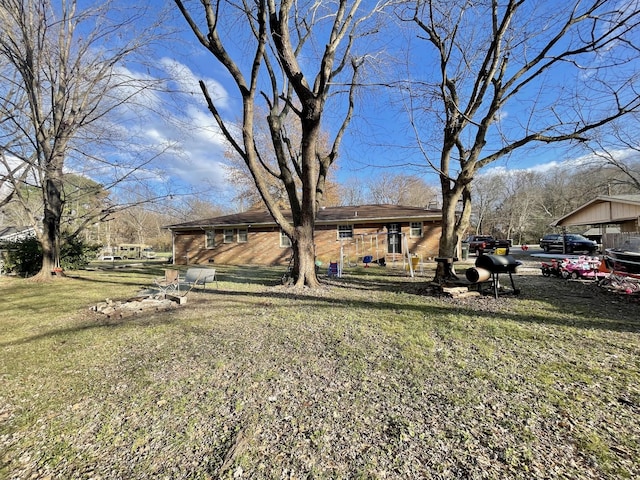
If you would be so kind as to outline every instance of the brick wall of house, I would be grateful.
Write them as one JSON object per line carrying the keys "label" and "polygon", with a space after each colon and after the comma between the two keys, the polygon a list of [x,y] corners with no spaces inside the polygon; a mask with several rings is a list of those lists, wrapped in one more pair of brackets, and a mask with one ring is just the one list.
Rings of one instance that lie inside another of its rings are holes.
{"label": "brick wall of house", "polygon": [[211,248],[205,248],[206,235],[204,230],[183,231],[174,233],[175,263],[180,265],[191,264],[206,264],[211,263],[235,265],[268,265],[285,264],[290,256],[290,249],[281,247],[279,229],[271,227],[260,229],[252,228],[248,229],[247,242],[237,242],[237,229],[234,229],[234,241],[230,243],[224,243],[224,229],[215,229],[215,246]]}
{"label": "brick wall of house", "polygon": [[[205,264],[210,263],[240,265],[252,264],[261,265],[287,264],[291,254],[290,248],[280,246],[280,232],[278,227],[266,227],[261,229],[252,228],[248,229],[248,241],[244,243],[237,243],[237,230],[232,243],[224,243],[224,234],[222,229],[217,229],[215,235],[215,247],[210,249],[205,248],[205,234],[203,230],[174,232],[175,263],[180,265],[189,264]],[[364,255],[372,255],[374,259],[385,258],[387,262],[394,261],[393,256],[388,253],[386,224],[354,224],[354,238],[342,240],[343,252],[350,262],[360,263]],[[406,236],[410,252],[419,256],[425,261],[437,256],[441,227],[440,222],[423,222],[423,236],[415,238],[410,236],[410,223],[399,223],[402,234]],[[340,258],[340,242],[336,225],[318,225],[315,232],[316,258],[325,265]],[[395,260],[401,260],[402,255],[397,255]],[[404,242],[401,251],[404,253]]]}
{"label": "brick wall of house", "polygon": [[[386,224],[354,224],[354,238],[342,240],[343,252],[351,262],[360,262],[365,255],[372,255],[375,261],[380,258],[392,259],[392,255],[388,254],[388,249]],[[410,231],[409,222],[400,224],[400,231],[406,235],[409,251],[420,256],[426,260],[437,256],[441,227],[439,222],[423,222],[423,236],[415,238],[410,237]],[[338,238],[337,227],[333,226],[319,226],[316,231],[316,257],[324,263],[340,260],[340,242]],[[404,245],[402,245],[402,253],[404,253]]]}

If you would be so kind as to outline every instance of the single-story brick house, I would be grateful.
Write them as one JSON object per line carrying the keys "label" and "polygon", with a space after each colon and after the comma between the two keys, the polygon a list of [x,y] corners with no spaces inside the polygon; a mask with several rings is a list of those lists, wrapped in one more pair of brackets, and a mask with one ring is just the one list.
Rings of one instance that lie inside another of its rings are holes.
{"label": "single-story brick house", "polygon": [[[424,259],[436,257],[441,233],[442,212],[438,209],[389,205],[360,205],[322,208],[317,215],[315,236],[316,258],[323,263],[339,260],[341,253],[351,262],[361,262],[363,257],[370,255],[376,260],[383,260],[387,263],[400,260],[407,251]],[[173,245],[174,264],[240,264],[273,265],[286,263],[291,255],[290,242],[267,211],[251,211],[167,226],[172,233]]]}

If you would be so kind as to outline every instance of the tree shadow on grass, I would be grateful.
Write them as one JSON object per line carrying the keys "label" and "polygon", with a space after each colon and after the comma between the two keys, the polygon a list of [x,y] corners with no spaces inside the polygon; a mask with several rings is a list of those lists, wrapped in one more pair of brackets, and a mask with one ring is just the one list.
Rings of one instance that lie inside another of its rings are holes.
{"label": "tree shadow on grass", "polygon": [[[495,303],[492,315],[514,321],[542,323],[590,329],[594,328],[607,330],[636,332],[640,331],[640,322],[638,318],[639,297],[626,295],[605,290],[597,286],[594,280],[569,280],[553,277],[545,277],[540,274],[513,274],[513,280],[516,288],[521,291],[520,295],[507,295],[499,294],[499,299],[493,299],[492,295],[486,295],[479,298],[472,297],[462,300],[447,298],[447,303],[457,307],[461,314],[469,313],[467,309],[477,315],[474,305]],[[410,278],[406,275],[392,275],[385,277],[347,276],[332,284],[340,288],[358,288],[391,292],[399,292],[434,298],[439,297],[429,292],[430,276]],[[512,309],[526,302],[538,302],[539,308],[555,312],[555,315],[525,314],[514,313]],[[507,274],[499,275],[500,284],[511,289],[511,283]]]}
{"label": "tree shadow on grass", "polygon": [[[601,291],[593,284],[537,276],[515,275],[514,280],[523,293],[518,296],[501,296],[498,300],[488,296],[467,298],[462,301],[425,294],[426,288],[420,289],[429,283],[430,279],[411,278],[394,275],[383,276],[377,275],[348,275],[339,279],[323,280],[328,291],[317,294],[293,287],[285,287],[279,284],[279,276],[285,269],[281,267],[234,267],[222,268],[220,282],[261,285],[268,288],[259,294],[221,288],[215,289],[197,289],[198,299],[194,304],[200,306],[218,302],[221,296],[235,299],[244,306],[254,304],[258,307],[265,307],[271,298],[290,301],[293,308],[297,302],[313,305],[316,309],[349,308],[370,310],[372,316],[379,312],[392,317],[404,311],[418,312],[431,320],[440,316],[449,318],[453,315],[472,318],[487,317],[492,319],[527,324],[553,325],[590,330],[601,330],[640,333],[640,323],[637,319],[638,305],[627,301],[624,297]],[[105,318],[92,318],[72,326],[5,343],[0,346],[17,345],[46,338],[94,328],[112,328],[122,326],[134,321],[137,326],[172,323],[175,317],[169,312],[142,313],[138,315],[119,319]],[[377,291],[402,294],[392,301],[380,301],[348,297],[341,292],[351,289]],[[113,279],[88,278],[83,276],[73,277],[77,281],[116,283]],[[151,282],[128,281],[123,277],[122,284],[145,288],[150,287]],[[424,299],[424,302],[407,302],[405,294]],[[530,313],[522,312],[529,306],[527,302],[531,302],[536,311]]]}
{"label": "tree shadow on grass", "polygon": [[145,327],[175,323],[178,319],[170,314],[174,310],[166,310],[164,311],[144,312],[133,315],[118,317],[109,317],[105,315],[94,313],[82,321],[68,327],[54,329],[34,335],[6,342],[0,342],[0,347],[5,347],[16,346],[47,339],[55,339],[55,337],[64,337],[68,335],[96,329],[107,328],[117,328],[130,325],[138,327]]}
{"label": "tree shadow on grass", "polygon": [[[636,320],[638,306],[617,295],[602,291],[594,284],[566,281],[561,279],[555,284],[544,284],[550,280],[540,276],[534,277],[515,275],[514,284],[523,292],[519,295],[501,295],[496,299],[489,295],[458,300],[424,293],[429,281],[388,279],[344,278],[331,282],[328,294],[319,295],[307,294],[304,289],[277,287],[262,293],[259,298],[244,292],[221,290],[210,291],[216,296],[247,297],[247,302],[255,301],[259,306],[269,298],[311,303],[318,308],[334,308],[341,305],[345,308],[368,309],[378,312],[416,311],[430,317],[457,315],[471,317],[485,316],[494,319],[529,324],[533,323],[590,330],[594,329],[624,332],[640,332],[640,322]],[[425,304],[404,302],[401,295],[397,301],[380,302],[373,300],[345,298],[339,293],[332,297],[330,289],[347,290],[352,288],[412,295],[425,299]],[[534,311],[530,313],[524,311],[531,306]]]}
{"label": "tree shadow on grass", "polygon": [[275,267],[241,266],[234,266],[221,269],[216,273],[216,277],[221,281],[242,284],[253,284],[265,286],[272,286],[280,284],[282,276],[288,268],[280,266]]}
{"label": "tree shadow on grass", "polygon": [[146,288],[153,285],[153,278],[149,278],[149,282],[143,281],[139,279],[128,279],[124,277],[117,280],[110,278],[90,278],[82,276],[70,275],[69,279],[77,281],[83,283],[87,283],[111,285],[126,285],[134,287],[142,288]]}
{"label": "tree shadow on grass", "polygon": [[[170,266],[146,266],[116,269],[107,269],[93,270],[91,275],[76,272],[69,274],[69,278],[88,282],[133,284],[141,286],[153,285],[154,278],[164,277],[165,270],[178,270],[183,277],[189,266]],[[233,266],[223,265],[208,268],[216,268],[216,280],[240,284],[251,284],[267,286],[273,286],[281,284],[280,280],[287,267],[277,266],[273,267],[253,266]],[[127,275],[142,275],[148,278],[148,282],[141,282],[138,278],[133,281],[127,279]],[[113,279],[121,277],[122,281]],[[100,278],[101,274],[105,278]]]}

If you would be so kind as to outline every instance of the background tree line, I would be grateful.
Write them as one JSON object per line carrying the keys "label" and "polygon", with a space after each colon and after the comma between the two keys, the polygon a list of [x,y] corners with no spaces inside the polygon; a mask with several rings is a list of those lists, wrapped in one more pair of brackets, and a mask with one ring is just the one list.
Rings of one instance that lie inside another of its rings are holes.
{"label": "background tree line", "polygon": [[[468,233],[491,234],[501,238],[510,238],[517,244],[535,244],[541,236],[552,230],[548,225],[554,220],[567,214],[599,195],[640,194],[640,161],[636,158],[612,162],[604,161],[601,156],[591,156],[583,161],[562,163],[545,171],[525,170],[494,170],[479,176],[474,185],[471,224]],[[237,201],[229,205],[211,203],[192,196],[167,198],[156,204],[132,204],[136,201],[122,199],[115,203],[132,205],[112,213],[106,221],[94,222],[83,226],[80,237],[85,243],[101,246],[116,245],[120,243],[139,243],[152,245],[159,252],[171,252],[171,234],[165,227],[172,224],[208,218],[252,208],[264,209],[256,192],[244,181],[238,185]],[[329,190],[333,193],[326,197],[326,206],[334,206],[384,203],[433,208],[441,208],[437,186],[429,184],[417,175],[379,175],[371,181],[363,182],[354,177],[344,183],[332,182]],[[94,217],[93,210],[105,210],[112,202],[109,193],[85,178],[70,175],[66,177],[68,196],[74,200],[66,203],[62,223],[74,231],[83,221],[84,216]],[[21,203],[14,200],[5,205],[0,212],[3,225],[29,225],[29,218]],[[247,198],[254,198],[254,203],[247,203]],[[35,196],[37,205],[37,192],[30,192]],[[79,194],[88,191],[90,195]]]}

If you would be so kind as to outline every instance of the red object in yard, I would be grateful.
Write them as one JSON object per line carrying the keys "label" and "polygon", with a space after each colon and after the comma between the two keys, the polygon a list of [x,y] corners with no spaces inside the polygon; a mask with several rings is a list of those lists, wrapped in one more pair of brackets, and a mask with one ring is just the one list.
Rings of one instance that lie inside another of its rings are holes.
{"label": "red object in yard", "polygon": [[589,257],[581,256],[576,259],[565,259],[562,265],[561,272],[561,276],[564,278],[571,278],[575,279],[584,278],[592,278],[596,279],[605,275],[601,270],[600,267],[603,261],[596,257]]}

